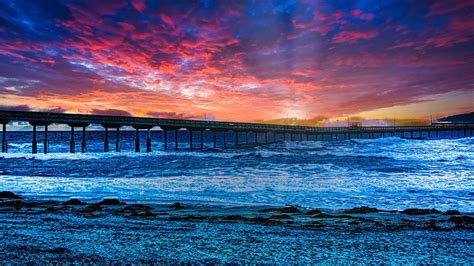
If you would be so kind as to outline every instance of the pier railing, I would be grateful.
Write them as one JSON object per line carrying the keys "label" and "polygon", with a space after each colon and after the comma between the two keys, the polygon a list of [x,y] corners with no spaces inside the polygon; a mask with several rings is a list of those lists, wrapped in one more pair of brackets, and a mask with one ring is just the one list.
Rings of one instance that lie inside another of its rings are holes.
{"label": "pier railing", "polygon": [[47,134],[49,124],[65,124],[71,126],[71,152],[75,151],[74,127],[83,127],[82,152],[85,152],[85,137],[86,127],[92,124],[100,125],[105,128],[104,143],[104,151],[108,151],[108,128],[115,128],[117,136],[116,151],[120,150],[119,136],[120,128],[124,126],[130,126],[136,129],[136,151],[140,151],[139,130],[144,129],[148,131],[147,138],[147,151],[151,151],[151,141],[150,128],[159,127],[164,131],[164,146],[167,147],[166,132],[171,130],[175,132],[175,148],[178,147],[177,139],[178,130],[185,129],[190,132],[190,148],[193,149],[192,131],[201,131],[201,148],[202,146],[202,131],[209,130],[213,132],[214,146],[215,148],[215,132],[222,132],[224,136],[224,148],[226,144],[226,132],[233,131],[235,136],[235,144],[238,145],[238,132],[254,132],[255,138],[255,144],[257,144],[257,133],[265,133],[265,143],[268,143],[268,134],[272,134],[274,142],[277,134],[289,135],[289,140],[294,140],[294,135],[300,135],[299,140],[303,140],[303,134],[308,141],[308,136],[313,136],[314,140],[323,140],[329,136],[329,139],[340,139],[341,133],[343,139],[351,139],[354,135],[359,136],[366,134],[369,138],[391,136],[398,133],[410,134],[409,138],[414,138],[414,132],[428,132],[430,137],[433,131],[439,138],[439,132],[452,131],[463,131],[463,136],[472,136],[473,123],[436,123],[425,126],[393,126],[319,127],[254,123],[196,120],[173,119],[138,117],[73,114],[41,112],[11,111],[0,111],[0,121],[3,125],[2,151],[6,152],[8,148],[6,136],[6,124],[11,121],[26,121],[33,126],[33,153],[37,153],[36,134],[36,126],[45,126],[45,153],[47,153],[48,146]]}

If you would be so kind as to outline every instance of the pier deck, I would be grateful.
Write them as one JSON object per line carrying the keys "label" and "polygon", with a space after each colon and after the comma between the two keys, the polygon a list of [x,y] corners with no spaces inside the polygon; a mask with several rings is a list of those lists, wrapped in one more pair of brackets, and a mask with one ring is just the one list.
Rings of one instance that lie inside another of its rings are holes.
{"label": "pier deck", "polygon": [[[74,128],[79,126],[83,129],[82,152],[85,152],[85,142],[84,138],[87,126],[94,124],[101,125],[105,129],[104,142],[104,151],[108,152],[108,128],[114,128],[117,132],[117,142],[120,128],[124,126],[132,126],[136,131],[136,152],[140,151],[139,130],[144,129],[148,131],[147,140],[147,152],[151,151],[150,128],[159,127],[165,132],[172,130],[177,134],[178,130],[185,129],[190,131],[190,148],[192,148],[192,131],[200,131],[209,130],[214,132],[214,147],[215,145],[215,132],[223,132],[225,138],[226,132],[233,131],[237,137],[238,132],[254,132],[255,136],[259,133],[265,134],[265,143],[269,142],[267,134],[273,134],[274,139],[276,134],[290,134],[290,140],[294,140],[293,136],[299,134],[299,140],[308,140],[308,136],[315,136],[314,140],[325,140],[325,136],[331,140],[340,136],[344,139],[349,139],[354,136],[366,134],[369,138],[373,138],[377,133],[380,137],[393,136],[398,133],[410,133],[410,138],[414,138],[414,132],[428,132],[429,136],[433,131],[438,138],[438,132],[454,131],[463,132],[463,137],[472,136],[474,124],[458,123],[438,123],[426,126],[401,126],[337,127],[318,127],[253,123],[195,120],[171,119],[136,117],[71,114],[43,112],[7,111],[0,111],[0,121],[3,129],[2,152],[7,152],[6,124],[12,121],[25,121],[33,126],[32,152],[36,154],[36,126],[45,126],[45,153],[47,153],[47,138],[48,126],[52,124],[65,124],[71,126],[71,152],[75,152]],[[116,152],[121,148],[117,144]],[[236,145],[238,145],[238,138],[236,137]],[[165,139],[165,148],[168,146]],[[224,147],[226,142],[224,139]]]}

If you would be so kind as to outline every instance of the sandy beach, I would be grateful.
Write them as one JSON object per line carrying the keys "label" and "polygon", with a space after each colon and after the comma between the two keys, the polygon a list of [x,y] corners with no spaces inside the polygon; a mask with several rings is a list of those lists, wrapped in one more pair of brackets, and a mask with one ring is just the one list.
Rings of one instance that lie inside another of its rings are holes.
{"label": "sandy beach", "polygon": [[463,213],[453,210],[421,209],[383,210],[367,207],[339,210],[301,208],[297,206],[228,207],[196,204],[192,205],[176,203],[170,205],[158,204],[137,204],[123,202],[117,199],[107,199],[97,202],[85,202],[75,199],[66,201],[30,200],[10,192],[2,192],[0,203],[0,237],[4,245],[0,257],[1,263],[30,262],[38,263],[61,262],[100,263],[127,262],[134,263],[182,263],[189,262],[212,263],[240,263],[251,262],[272,263],[299,262],[340,263],[350,261],[354,263],[371,263],[384,261],[390,263],[454,263],[469,264],[474,246],[474,217],[472,213]]}

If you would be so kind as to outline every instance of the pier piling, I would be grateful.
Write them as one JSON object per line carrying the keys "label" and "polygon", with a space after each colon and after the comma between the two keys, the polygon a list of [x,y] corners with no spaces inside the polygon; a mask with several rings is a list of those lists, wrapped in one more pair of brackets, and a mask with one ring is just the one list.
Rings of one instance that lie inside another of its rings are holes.
{"label": "pier piling", "polygon": [[203,149],[204,147],[203,136],[204,130],[200,130],[200,148]]}
{"label": "pier piling", "polygon": [[140,131],[139,133],[139,128],[134,129],[136,130],[135,139],[135,152],[140,152],[140,142],[139,135]]}
{"label": "pier piling", "polygon": [[175,150],[178,150],[178,130],[180,129],[176,129],[175,132]]}
{"label": "pier piling", "polygon": [[[146,152],[148,153],[152,151],[151,144],[151,130],[149,127],[147,130],[147,137],[146,148]],[[166,130],[165,131],[166,133]]]}
{"label": "pier piling", "polygon": [[216,146],[216,132],[214,131],[212,131],[213,135],[213,147],[215,150]]}
{"label": "pier piling", "polygon": [[70,153],[75,153],[75,141],[74,130],[74,126],[71,126],[71,130],[70,143]]}
{"label": "pier piling", "polygon": [[84,153],[86,152],[86,126],[83,126],[82,131],[82,137],[81,148],[81,152]]}
{"label": "pier piling", "polygon": [[120,128],[121,127],[117,126],[116,131],[116,141],[115,150],[116,152],[120,152],[121,149],[120,144]]}
{"label": "pier piling", "polygon": [[164,149],[166,150],[168,145],[167,142],[167,130],[165,129],[163,129],[163,135]]}
{"label": "pier piling", "polygon": [[2,125],[2,151],[3,153],[7,153],[8,151],[8,146],[6,136],[6,129],[7,131],[6,126],[7,122],[3,122]]}
{"label": "pier piling", "polygon": [[226,134],[228,132],[224,131],[223,132],[223,148],[225,149],[227,147],[227,143]]}
{"label": "pier piling", "polygon": [[37,130],[36,125],[33,125],[33,129],[32,142],[32,154],[37,154],[37,135],[36,137]]}
{"label": "pier piling", "polygon": [[108,127],[105,127],[104,138],[104,152],[109,152],[109,148],[108,133]]}
{"label": "pier piling", "polygon": [[191,129],[187,129],[189,130],[189,146],[190,150],[193,150],[193,131]]}
{"label": "pier piling", "polygon": [[48,152],[48,126],[46,123],[45,127],[44,136],[44,154],[47,154]]}

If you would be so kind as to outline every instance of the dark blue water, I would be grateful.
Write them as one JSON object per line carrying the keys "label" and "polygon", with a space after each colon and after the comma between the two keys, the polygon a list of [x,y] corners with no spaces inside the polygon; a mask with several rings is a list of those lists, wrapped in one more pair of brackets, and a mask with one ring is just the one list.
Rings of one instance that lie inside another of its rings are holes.
{"label": "dark blue water", "polygon": [[[187,131],[179,132],[179,151],[174,151],[174,132],[168,134],[169,150],[164,151],[162,131],[152,131],[152,153],[145,153],[146,132],[140,136],[142,153],[135,153],[135,133],[131,131],[121,131],[121,153],[103,153],[103,132],[87,132],[87,153],[69,154],[69,132],[49,132],[49,155],[42,154],[42,132],[38,132],[38,155],[31,155],[31,132],[9,132],[9,153],[0,155],[0,190],[8,190],[39,198],[70,198],[97,199],[105,197],[117,197],[125,200],[145,202],[165,202],[176,201],[230,205],[274,205],[293,204],[310,207],[343,208],[365,205],[381,208],[400,209],[411,207],[433,207],[441,209],[455,209],[474,212],[474,138],[427,140],[409,140],[396,137],[390,138],[325,141],[307,141],[283,142],[255,147],[233,148],[235,139],[232,133],[227,134],[228,149],[222,149],[222,133],[217,134],[217,149],[213,149],[212,135],[209,131],[204,134],[204,150],[200,150],[200,132],[194,132],[194,146],[197,150],[190,152]],[[115,150],[115,131],[109,131],[110,151]],[[81,132],[76,132],[76,151],[80,151]],[[257,142],[264,143],[264,134],[259,134]],[[254,135],[248,134],[249,143],[254,141]],[[245,137],[242,133],[238,142],[245,142]]]}

